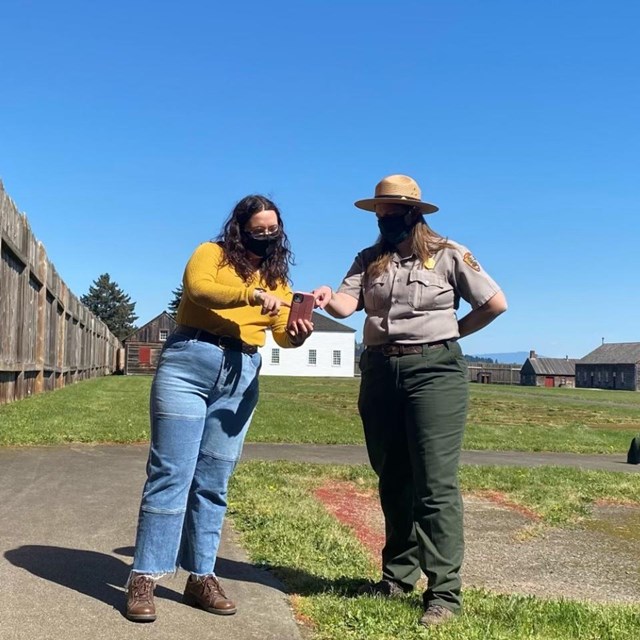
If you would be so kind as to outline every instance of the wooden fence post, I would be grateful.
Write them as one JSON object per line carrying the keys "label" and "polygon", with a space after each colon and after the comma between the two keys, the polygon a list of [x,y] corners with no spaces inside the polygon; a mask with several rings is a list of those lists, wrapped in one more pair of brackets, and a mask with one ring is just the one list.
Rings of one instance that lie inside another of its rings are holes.
{"label": "wooden fence post", "polygon": [[0,403],[21,399],[27,395],[61,387],[70,382],[105,374],[110,368],[106,363],[115,363],[120,342],[69,290],[48,259],[44,245],[35,238],[26,219],[6,193],[0,180],[0,247],[2,251],[0,262]]}

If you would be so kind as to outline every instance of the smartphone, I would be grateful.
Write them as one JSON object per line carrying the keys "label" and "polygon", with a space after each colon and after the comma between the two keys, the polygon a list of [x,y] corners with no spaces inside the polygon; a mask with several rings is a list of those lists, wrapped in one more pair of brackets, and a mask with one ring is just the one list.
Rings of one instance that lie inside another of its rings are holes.
{"label": "smartphone", "polygon": [[312,316],[315,305],[315,298],[311,293],[295,292],[292,299],[287,324],[287,328],[291,327],[293,323],[300,319],[312,320]]}

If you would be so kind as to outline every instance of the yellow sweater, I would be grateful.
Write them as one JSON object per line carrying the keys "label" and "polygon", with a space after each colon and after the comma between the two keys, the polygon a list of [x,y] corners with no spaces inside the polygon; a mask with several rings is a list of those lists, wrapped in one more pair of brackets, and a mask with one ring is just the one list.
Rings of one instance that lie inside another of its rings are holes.
{"label": "yellow sweater", "polygon": [[223,256],[223,249],[215,242],[206,242],[197,247],[187,264],[183,278],[183,293],[177,313],[177,323],[205,330],[211,333],[239,338],[250,345],[263,346],[265,342],[265,330],[270,327],[277,344],[285,348],[292,347],[286,329],[288,309],[284,306],[276,317],[261,314],[261,306],[256,306],[252,298],[257,287],[266,290],[287,302],[291,302],[292,292],[288,284],[280,284],[276,289],[270,289],[261,279],[258,272],[249,283],[245,283],[230,265],[220,266]]}

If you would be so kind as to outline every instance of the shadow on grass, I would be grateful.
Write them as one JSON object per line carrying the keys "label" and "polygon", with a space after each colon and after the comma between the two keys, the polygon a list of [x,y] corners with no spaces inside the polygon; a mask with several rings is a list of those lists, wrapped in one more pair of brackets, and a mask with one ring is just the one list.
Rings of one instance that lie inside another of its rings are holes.
{"label": "shadow on grass", "polygon": [[365,578],[352,578],[343,576],[336,578],[327,578],[286,566],[261,565],[264,570],[272,574],[286,586],[285,592],[305,596],[327,593],[348,597],[358,597],[358,588],[367,583]]}

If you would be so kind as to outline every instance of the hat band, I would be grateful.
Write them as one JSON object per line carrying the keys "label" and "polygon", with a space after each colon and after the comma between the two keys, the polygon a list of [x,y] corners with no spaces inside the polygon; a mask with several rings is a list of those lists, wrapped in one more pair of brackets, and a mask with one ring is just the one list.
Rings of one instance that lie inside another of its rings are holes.
{"label": "hat band", "polygon": [[421,202],[420,198],[416,198],[408,196],[400,195],[377,195],[373,197],[375,198],[373,199],[383,199],[387,198],[389,199],[393,198],[394,199],[398,199],[409,200],[417,202]]}

